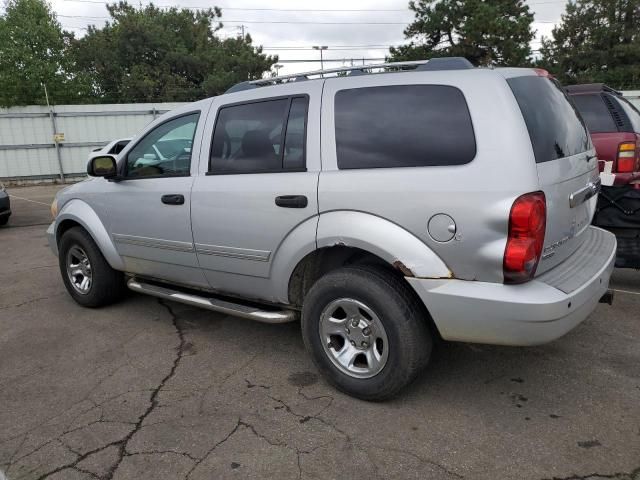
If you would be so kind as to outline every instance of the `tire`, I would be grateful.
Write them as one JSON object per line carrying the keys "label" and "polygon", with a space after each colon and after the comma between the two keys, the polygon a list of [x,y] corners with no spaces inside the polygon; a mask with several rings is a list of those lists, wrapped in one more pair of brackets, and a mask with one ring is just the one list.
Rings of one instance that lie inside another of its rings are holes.
{"label": "tire", "polygon": [[[74,227],[63,233],[59,243],[59,262],[60,270],[66,289],[73,299],[79,304],[86,307],[98,307],[108,305],[116,302],[123,298],[125,291],[124,277],[123,273],[112,269],[105,259],[96,243],[86,230],[80,227]],[[79,283],[85,276],[90,279],[83,292],[81,286],[74,285],[67,265],[72,262],[76,267],[74,271],[83,270],[73,279]],[[79,260],[84,255],[88,261],[88,267]]]}
{"label": "tire", "polygon": [[7,224],[9,220],[9,216],[2,216],[4,217],[0,217],[0,226],[3,226]]}
{"label": "tire", "polygon": [[[433,342],[425,316],[426,312],[412,290],[392,273],[378,267],[360,266],[351,266],[332,271],[320,278],[311,288],[304,300],[302,316],[302,332],[304,343],[319,371],[338,389],[362,400],[381,401],[392,397],[414,380],[428,362],[431,353]],[[340,331],[343,327],[349,334],[328,335],[328,331]],[[364,338],[360,348],[368,347],[362,354],[358,353],[358,342]],[[349,365],[345,365],[348,358],[356,358]],[[384,329],[373,328],[380,323]],[[356,318],[358,325],[353,322],[350,318]]]}

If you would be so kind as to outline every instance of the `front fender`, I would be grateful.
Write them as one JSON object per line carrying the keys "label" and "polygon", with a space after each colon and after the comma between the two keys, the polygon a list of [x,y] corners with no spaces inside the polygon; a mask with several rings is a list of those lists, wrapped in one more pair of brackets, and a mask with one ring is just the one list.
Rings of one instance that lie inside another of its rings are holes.
{"label": "front fender", "polygon": [[317,232],[317,248],[341,245],[358,248],[369,252],[381,258],[402,272],[405,276],[425,278],[451,278],[452,274],[443,261],[422,241],[410,232],[387,220],[370,214],[356,211],[335,211],[320,214]]}
{"label": "front fender", "polygon": [[116,270],[124,270],[124,263],[117,251],[107,231],[99,217],[89,204],[79,199],[72,199],[65,204],[56,217],[54,229],[56,234],[55,238],[58,239],[58,230],[61,224],[66,221],[74,221],[81,225],[92,237],[98,246],[109,265]]}

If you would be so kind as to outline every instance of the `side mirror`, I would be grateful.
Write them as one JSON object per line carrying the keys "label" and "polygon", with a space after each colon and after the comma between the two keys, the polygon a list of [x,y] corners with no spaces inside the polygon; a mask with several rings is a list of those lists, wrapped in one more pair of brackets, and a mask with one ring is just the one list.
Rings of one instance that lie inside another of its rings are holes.
{"label": "side mirror", "polygon": [[88,163],[87,170],[88,175],[96,177],[112,178],[117,176],[117,166],[115,158],[109,155],[105,155],[92,158]]}

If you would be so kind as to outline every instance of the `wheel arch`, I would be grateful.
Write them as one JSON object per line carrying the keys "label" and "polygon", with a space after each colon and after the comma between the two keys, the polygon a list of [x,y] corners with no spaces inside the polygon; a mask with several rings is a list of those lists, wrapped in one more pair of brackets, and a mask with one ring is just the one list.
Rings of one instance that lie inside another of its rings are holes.
{"label": "wheel arch", "polygon": [[289,279],[288,292],[289,303],[301,309],[306,294],[323,275],[340,268],[350,266],[376,270],[380,273],[394,277],[406,286],[411,295],[415,297],[430,331],[435,338],[442,338],[434,321],[427,307],[411,285],[403,271],[396,265],[391,264],[381,257],[360,248],[340,245],[336,246],[319,248],[306,255],[296,266]]}
{"label": "wheel arch", "polygon": [[57,216],[55,232],[56,238],[56,244],[59,244],[60,239],[64,233],[75,226],[79,226],[89,233],[89,234],[96,243],[102,254],[113,269],[122,271],[124,268],[124,264],[113,243],[104,225],[95,211],[87,203],[77,199],[73,199],[66,203]]}

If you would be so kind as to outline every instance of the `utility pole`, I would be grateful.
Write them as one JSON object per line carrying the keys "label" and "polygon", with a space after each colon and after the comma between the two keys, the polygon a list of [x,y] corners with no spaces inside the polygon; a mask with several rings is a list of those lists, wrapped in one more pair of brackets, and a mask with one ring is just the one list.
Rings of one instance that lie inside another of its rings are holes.
{"label": "utility pole", "polygon": [[[313,46],[312,48],[315,50],[319,50],[320,52],[321,70],[324,70],[323,63],[323,51],[328,49],[328,46],[324,45],[326,46]],[[323,77],[323,74],[320,75]]]}
{"label": "utility pole", "polygon": [[44,89],[47,106],[49,109],[49,115],[51,122],[52,126],[52,130],[57,159],[59,168],[59,173],[60,179],[63,184],[65,183],[65,178],[63,169],[62,162],[60,147],[59,142],[57,137],[58,133],[54,110],[50,105],[46,84],[43,81],[42,85]]}

